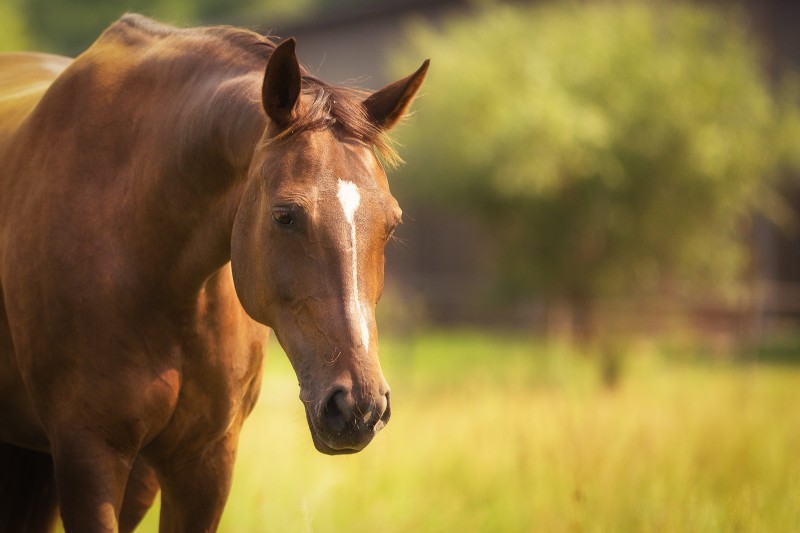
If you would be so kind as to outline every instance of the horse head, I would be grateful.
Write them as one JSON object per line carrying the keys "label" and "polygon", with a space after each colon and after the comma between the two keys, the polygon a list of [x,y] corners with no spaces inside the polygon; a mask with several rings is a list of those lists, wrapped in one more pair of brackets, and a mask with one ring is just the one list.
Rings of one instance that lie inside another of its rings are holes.
{"label": "horse head", "polygon": [[255,320],[272,327],[296,371],[314,444],[319,451],[330,454],[352,453],[363,449],[388,421],[391,413],[389,389],[379,363],[375,308],[383,288],[384,248],[403,215],[389,189],[387,178],[376,152],[381,151],[390,159],[393,153],[383,137],[403,116],[427,73],[427,60],[415,73],[372,94],[330,86],[304,74],[296,58],[294,41],[290,39],[277,46],[268,60],[263,83],[262,104],[269,121],[253,155],[233,228],[231,258],[235,287],[243,307]]}

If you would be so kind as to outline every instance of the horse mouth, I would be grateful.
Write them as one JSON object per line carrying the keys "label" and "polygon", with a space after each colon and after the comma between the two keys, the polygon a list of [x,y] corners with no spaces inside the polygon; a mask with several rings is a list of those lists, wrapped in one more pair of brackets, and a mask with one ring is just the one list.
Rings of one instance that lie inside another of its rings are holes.
{"label": "horse mouth", "polygon": [[306,415],[307,421],[315,448],[321,453],[328,455],[345,455],[357,453],[364,449],[372,439],[372,435],[365,439],[358,440],[354,440],[351,435],[347,433],[340,435],[329,435],[319,430],[307,408]]}

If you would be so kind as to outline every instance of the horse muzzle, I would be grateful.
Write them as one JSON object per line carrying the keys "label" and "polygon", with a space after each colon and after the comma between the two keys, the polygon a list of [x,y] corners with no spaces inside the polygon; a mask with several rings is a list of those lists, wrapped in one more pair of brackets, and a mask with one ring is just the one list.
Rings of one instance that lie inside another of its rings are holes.
{"label": "horse muzzle", "polygon": [[316,449],[322,453],[334,455],[355,453],[365,448],[373,438],[388,422],[391,415],[390,395],[387,386],[384,387],[385,391],[375,395],[358,395],[348,388],[339,386],[315,405],[306,404],[306,416]]}

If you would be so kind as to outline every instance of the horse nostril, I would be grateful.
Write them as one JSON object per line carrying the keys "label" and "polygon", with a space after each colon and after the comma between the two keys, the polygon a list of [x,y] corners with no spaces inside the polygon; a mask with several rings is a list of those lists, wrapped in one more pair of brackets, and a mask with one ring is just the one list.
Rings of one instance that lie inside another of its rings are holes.
{"label": "horse nostril", "polygon": [[376,433],[382,429],[388,422],[391,416],[390,394],[387,392],[380,402],[376,411],[376,421],[369,427]]}
{"label": "horse nostril", "polygon": [[342,388],[333,392],[324,405],[322,417],[329,430],[337,433],[342,432],[346,428],[347,422],[351,417],[353,411],[348,404],[347,393]]}
{"label": "horse nostril", "polygon": [[391,414],[389,393],[369,401],[366,397],[360,404],[350,391],[344,388],[336,388],[322,405],[320,416],[321,427],[329,433],[339,435],[346,433],[377,433],[387,424]]}

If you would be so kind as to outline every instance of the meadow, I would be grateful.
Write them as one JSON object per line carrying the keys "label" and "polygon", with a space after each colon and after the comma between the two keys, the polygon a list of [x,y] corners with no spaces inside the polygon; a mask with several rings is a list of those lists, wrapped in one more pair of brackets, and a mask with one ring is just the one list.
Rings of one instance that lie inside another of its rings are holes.
{"label": "meadow", "polygon": [[[360,455],[327,457],[314,451],[291,368],[275,342],[269,350],[261,399],[243,431],[233,490],[220,529],[224,532],[367,532],[692,531],[787,532],[800,530],[800,366],[755,360],[716,359],[686,350],[668,354],[649,342],[630,347],[619,361],[619,379],[613,388],[604,383],[599,359],[568,348],[522,337],[471,332],[422,334],[402,339],[382,339],[382,362],[393,391],[392,421]],[[157,531],[157,511],[146,518],[141,531]]]}

